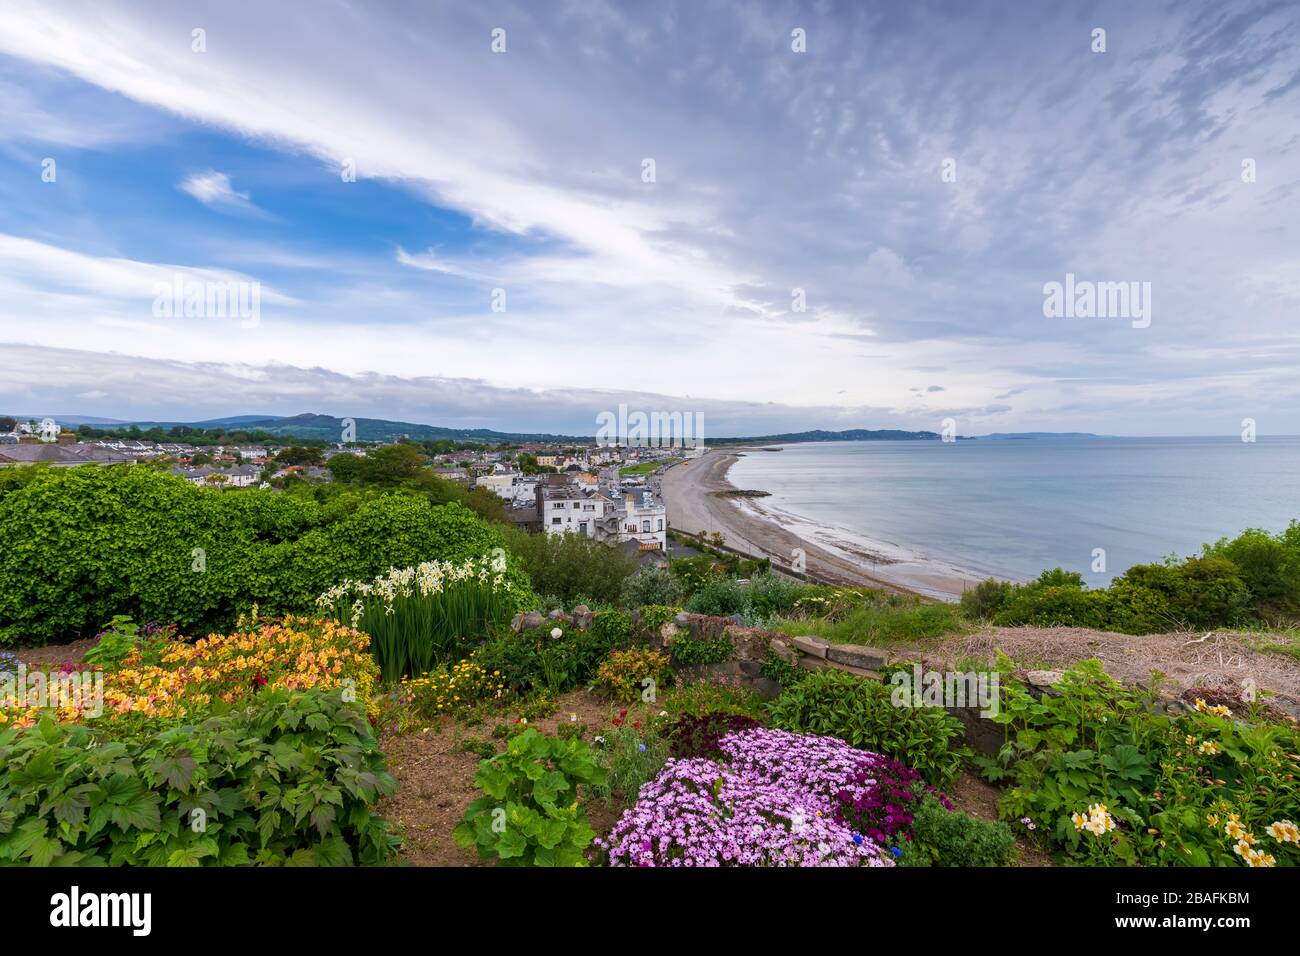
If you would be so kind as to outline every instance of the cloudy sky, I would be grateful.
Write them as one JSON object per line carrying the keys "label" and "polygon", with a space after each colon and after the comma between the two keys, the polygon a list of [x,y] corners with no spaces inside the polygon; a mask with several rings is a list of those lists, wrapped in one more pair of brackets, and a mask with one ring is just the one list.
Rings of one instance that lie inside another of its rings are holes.
{"label": "cloudy sky", "polygon": [[[1085,430],[1116,434],[1237,434],[1246,416],[1265,434],[1300,434],[1300,15],[1296,3],[983,3],[529,2],[5,0],[0,22],[0,412],[175,419],[310,412],[472,426],[594,433],[596,414],[622,401],[646,410],[703,410],[708,434],[751,434],[806,427],[939,427],[950,416],[963,434],[1018,430]],[[1045,316],[1044,286],[1070,273],[1080,281],[1150,283],[1149,319]],[[163,290],[224,287],[259,295],[253,320],[165,311]]]}

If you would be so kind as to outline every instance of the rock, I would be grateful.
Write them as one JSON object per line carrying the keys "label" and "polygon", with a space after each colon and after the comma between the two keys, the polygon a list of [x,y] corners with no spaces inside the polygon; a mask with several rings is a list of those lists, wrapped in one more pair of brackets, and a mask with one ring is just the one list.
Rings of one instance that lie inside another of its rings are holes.
{"label": "rock", "polygon": [[520,632],[523,627],[523,623],[525,619],[525,615],[521,612],[516,614],[515,614],[511,621],[510,626],[511,630],[516,633]]}
{"label": "rock", "polygon": [[584,631],[589,630],[594,620],[594,614],[588,606],[584,604],[574,608],[572,619],[575,626]]}
{"label": "rock", "polygon": [[524,616],[521,626],[521,630],[526,629],[533,629],[541,626],[546,623],[546,617],[539,612],[533,611]]}
{"label": "rock", "polygon": [[877,671],[835,662],[828,660],[825,666],[838,670],[866,679],[874,680],[878,681],[882,679],[881,673]]}
{"label": "rock", "polygon": [[813,636],[797,636],[791,639],[792,644],[806,655],[811,655],[817,658],[826,658],[829,643],[821,638]]}
{"label": "rock", "polygon": [[723,632],[732,645],[734,656],[742,660],[761,661],[765,659],[768,647],[774,635],[770,632],[759,629],[733,625],[728,625]]}
{"label": "rock", "polygon": [[827,668],[828,665],[825,658],[807,655],[801,655],[798,665],[799,667],[811,670],[821,670]]}
{"label": "rock", "polygon": [[1044,688],[1051,687],[1057,684],[1062,680],[1063,676],[1062,672],[1051,670],[1036,670],[1027,672],[1025,676],[1026,681],[1033,685]]}
{"label": "rock", "polygon": [[797,665],[801,656],[786,640],[780,639],[772,639],[768,645],[771,650],[779,659],[788,664]]}
{"label": "rock", "polygon": [[829,661],[864,670],[878,670],[886,665],[888,657],[885,651],[862,645],[846,644],[832,644],[825,649],[825,656]]}
{"label": "rock", "polygon": [[780,695],[781,689],[780,685],[775,681],[769,678],[760,676],[753,681],[753,689],[761,696],[768,699],[772,699]]}
{"label": "rock", "polygon": [[676,637],[681,633],[681,629],[674,622],[667,622],[660,628],[659,635],[661,646],[666,648],[671,646]]}
{"label": "rock", "polygon": [[753,660],[739,660],[737,662],[741,675],[747,677],[756,678],[760,676],[761,666],[760,662]]}
{"label": "rock", "polygon": [[551,611],[547,616],[548,619],[552,621],[558,621],[566,623],[573,623],[573,618],[562,610],[563,609],[556,609]]}
{"label": "rock", "polygon": [[675,623],[682,628],[688,627],[690,623],[690,615],[684,611],[676,613],[675,619]]}

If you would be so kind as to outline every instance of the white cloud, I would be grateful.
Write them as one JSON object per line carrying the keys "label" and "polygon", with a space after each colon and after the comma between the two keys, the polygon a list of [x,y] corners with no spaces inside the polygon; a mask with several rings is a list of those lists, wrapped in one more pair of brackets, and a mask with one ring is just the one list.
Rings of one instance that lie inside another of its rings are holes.
{"label": "white cloud", "polygon": [[229,175],[215,170],[209,170],[188,176],[177,187],[207,206],[229,207],[250,212],[255,209],[247,192],[238,192],[233,189]]}

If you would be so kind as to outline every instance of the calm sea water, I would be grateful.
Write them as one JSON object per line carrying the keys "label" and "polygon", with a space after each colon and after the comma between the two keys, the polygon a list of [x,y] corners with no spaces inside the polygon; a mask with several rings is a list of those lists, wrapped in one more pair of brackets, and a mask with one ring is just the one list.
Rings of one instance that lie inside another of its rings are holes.
{"label": "calm sea water", "polygon": [[[821,443],[783,446],[780,452],[753,452],[739,459],[728,475],[737,487],[771,492],[756,502],[763,510],[788,513],[868,546],[947,563],[978,574],[1024,580],[1055,566],[1081,572],[1090,584],[1103,584],[1132,565],[1157,560],[1171,553],[1194,554],[1204,544],[1253,526],[1279,532],[1300,515],[1300,437],[1262,438],[1251,444],[1234,438],[1062,439]],[[1095,548],[1105,548],[1106,572],[1091,571]]]}

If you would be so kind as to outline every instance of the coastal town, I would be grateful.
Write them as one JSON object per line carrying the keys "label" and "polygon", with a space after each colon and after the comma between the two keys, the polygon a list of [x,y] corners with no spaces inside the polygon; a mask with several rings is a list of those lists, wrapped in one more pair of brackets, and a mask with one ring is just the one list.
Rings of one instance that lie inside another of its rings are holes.
{"label": "coastal town", "polygon": [[384,442],[325,442],[285,438],[254,443],[202,444],[185,440],[183,427],[173,428],[175,440],[153,440],[136,428],[123,437],[92,437],[96,429],[66,427],[49,418],[26,420],[0,416],[0,468],[37,464],[58,468],[88,465],[139,465],[165,470],[197,486],[213,489],[283,489],[292,483],[323,484],[336,481],[338,456],[365,458],[379,449],[406,444],[419,450],[426,468],[439,479],[467,488],[481,488],[500,498],[512,523],[529,531],[551,535],[568,533],[625,547],[634,552],[668,552],[668,520],[658,481],[663,469],[683,459],[683,448],[606,446],[594,440],[587,444],[527,442],[514,446],[464,446],[437,453],[406,438]]}

